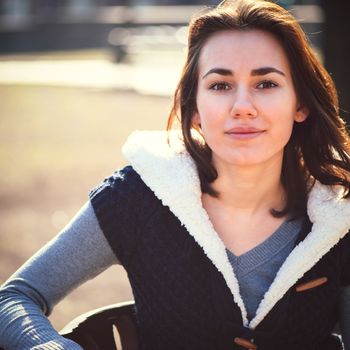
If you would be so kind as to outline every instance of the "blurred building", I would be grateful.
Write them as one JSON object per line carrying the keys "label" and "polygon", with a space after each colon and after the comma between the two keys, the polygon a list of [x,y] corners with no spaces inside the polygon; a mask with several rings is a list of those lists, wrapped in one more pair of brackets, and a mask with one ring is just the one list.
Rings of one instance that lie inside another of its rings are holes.
{"label": "blurred building", "polygon": [[[187,24],[194,10],[193,6],[197,6],[213,4],[210,0],[206,2],[195,0],[186,1],[180,0],[26,0],[0,0],[0,53],[17,53],[21,52],[55,50],[97,47],[104,47],[109,45],[108,38],[111,31],[116,28],[122,28],[139,27],[153,25],[161,25],[182,26]],[[172,5],[186,5],[185,8],[166,9]]]}
{"label": "blurred building", "polygon": [[[66,14],[72,11],[74,12],[78,10],[83,11],[87,11],[101,7],[108,6],[126,6],[149,5],[214,5],[219,3],[221,1],[209,0],[29,0],[25,1],[21,0],[0,0],[0,15],[13,15],[17,16],[36,15],[40,14],[47,15],[59,15]],[[298,4],[317,4],[319,0],[282,0],[278,3],[286,7]]]}
{"label": "blurred building", "polygon": [[103,6],[124,6],[147,5],[205,5],[218,3],[217,1],[183,0],[29,0],[25,1],[21,0],[0,0],[0,14],[5,15],[23,15],[43,13],[43,14],[56,13],[60,14],[63,12],[75,11],[78,9],[82,10],[93,9]]}
{"label": "blurred building", "polygon": [[[176,44],[174,37],[175,29],[187,26],[192,14],[198,11],[202,6],[216,5],[222,0],[59,0],[0,0],[0,53],[12,53],[89,48],[111,47],[115,53],[116,61],[122,60],[125,56],[126,52],[125,48],[135,42],[134,38],[138,36],[138,43],[149,41],[156,36],[169,45]],[[287,8],[292,7],[296,17],[302,19],[302,24],[308,33],[321,33],[323,19],[322,12],[317,0],[280,0],[279,3]],[[321,47],[321,35],[313,35],[309,37],[316,47]]]}

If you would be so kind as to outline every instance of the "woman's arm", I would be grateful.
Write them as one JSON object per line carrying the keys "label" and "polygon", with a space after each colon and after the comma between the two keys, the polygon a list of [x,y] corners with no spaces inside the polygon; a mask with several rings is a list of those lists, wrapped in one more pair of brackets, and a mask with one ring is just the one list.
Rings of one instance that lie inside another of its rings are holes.
{"label": "woman's arm", "polygon": [[345,350],[349,350],[350,348],[350,286],[347,286],[342,288],[340,300],[340,327],[343,341],[345,348]]}
{"label": "woman's arm", "polygon": [[118,263],[116,256],[112,251],[100,228],[91,204],[89,201],[62,231],[27,262],[4,284],[0,290],[0,346],[8,350],[44,349],[51,350],[81,350],[80,346],[60,336],[53,328],[46,316],[50,314],[54,306],[58,302],[77,286],[99,274],[112,264]]}

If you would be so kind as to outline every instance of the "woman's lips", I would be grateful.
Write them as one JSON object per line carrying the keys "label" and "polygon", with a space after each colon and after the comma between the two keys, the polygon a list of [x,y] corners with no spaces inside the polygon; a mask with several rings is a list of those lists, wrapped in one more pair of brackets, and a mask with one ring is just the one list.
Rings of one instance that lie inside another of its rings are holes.
{"label": "woman's lips", "polygon": [[234,139],[241,140],[247,140],[255,138],[259,136],[265,132],[265,130],[253,128],[249,127],[249,128],[240,127],[236,127],[229,130],[225,132],[225,134]]}

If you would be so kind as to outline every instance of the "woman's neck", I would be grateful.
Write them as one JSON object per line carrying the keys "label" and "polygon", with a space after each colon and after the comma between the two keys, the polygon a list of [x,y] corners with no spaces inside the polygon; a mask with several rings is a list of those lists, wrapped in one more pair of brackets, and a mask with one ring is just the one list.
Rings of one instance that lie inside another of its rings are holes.
{"label": "woman's neck", "polygon": [[218,199],[225,207],[230,208],[236,211],[238,210],[247,214],[253,215],[258,212],[274,209],[280,210],[284,207],[285,201],[285,193],[281,181],[281,165],[272,164],[268,165],[264,165],[245,167],[237,167],[233,166],[227,167],[216,167],[218,172],[218,177],[211,186],[219,193]]}

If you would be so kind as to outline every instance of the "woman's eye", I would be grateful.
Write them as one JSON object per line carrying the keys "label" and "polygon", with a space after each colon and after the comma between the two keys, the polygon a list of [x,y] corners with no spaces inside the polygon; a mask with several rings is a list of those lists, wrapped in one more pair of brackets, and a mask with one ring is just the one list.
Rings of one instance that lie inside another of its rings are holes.
{"label": "woman's eye", "polygon": [[260,83],[257,86],[258,89],[268,89],[273,88],[278,86],[277,84],[271,81],[264,81]]}
{"label": "woman's eye", "polygon": [[228,90],[230,89],[230,85],[226,83],[222,82],[218,83],[215,83],[210,86],[210,89],[213,90],[217,91],[222,90]]}

